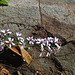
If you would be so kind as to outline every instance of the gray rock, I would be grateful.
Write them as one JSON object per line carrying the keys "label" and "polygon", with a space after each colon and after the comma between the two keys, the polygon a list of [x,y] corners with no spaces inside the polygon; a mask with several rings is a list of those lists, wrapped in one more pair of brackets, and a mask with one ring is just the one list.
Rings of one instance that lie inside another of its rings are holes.
{"label": "gray rock", "polygon": [[[26,35],[24,37],[30,34],[33,29],[32,26],[34,26],[40,23],[40,17],[39,6],[37,5],[37,1],[34,0],[33,2],[28,0],[22,0],[24,1],[20,0],[19,1],[17,0],[10,0],[12,1],[8,1],[9,6],[1,7],[0,8],[0,29],[10,29],[10,31],[17,32],[22,32],[23,35]],[[5,26],[2,26],[3,25]]]}
{"label": "gray rock", "polygon": [[26,4],[30,4],[37,3],[37,1],[35,0],[10,0],[12,1],[7,1],[10,6],[14,6],[18,4],[19,6],[21,4],[23,6]]}
{"label": "gray rock", "polygon": [[38,6],[29,6],[17,7],[10,6],[6,7],[2,7],[4,8],[0,7],[1,12],[0,10],[0,22],[6,21],[4,22],[10,22],[23,23],[32,25],[36,25],[36,24],[40,23],[40,18]]}
{"label": "gray rock", "polygon": [[68,71],[69,75],[75,75],[75,66],[74,68],[75,64],[75,57],[74,59],[75,55],[75,45],[74,47],[75,44],[71,44],[73,43],[71,42],[67,44],[61,48],[61,52],[58,53],[56,57],[59,61],[61,64],[65,69],[66,70]]}
{"label": "gray rock", "polygon": [[32,1],[33,0],[29,1],[31,0],[22,0],[24,1],[20,0],[19,1],[17,0],[10,0],[12,1],[8,1],[8,5],[10,6],[4,7],[0,7],[0,22],[10,22],[23,23],[29,25],[38,25],[36,24],[40,23],[40,15],[38,3],[36,0]]}
{"label": "gray rock", "polygon": [[64,7],[56,5],[51,5],[41,4],[42,12],[47,15],[52,17],[55,18],[61,22],[64,22],[70,24],[75,24],[75,16],[74,18],[75,15],[70,14],[74,12],[70,9],[68,9]]}

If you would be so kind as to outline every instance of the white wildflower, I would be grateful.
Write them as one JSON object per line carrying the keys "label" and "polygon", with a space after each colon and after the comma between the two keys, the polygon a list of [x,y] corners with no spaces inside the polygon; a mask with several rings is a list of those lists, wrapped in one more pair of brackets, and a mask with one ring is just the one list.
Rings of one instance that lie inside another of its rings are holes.
{"label": "white wildflower", "polygon": [[15,43],[13,43],[14,39],[10,37],[7,39],[9,40],[4,42],[9,44],[9,47],[13,46],[11,45],[15,46]]}
{"label": "white wildflower", "polygon": [[8,29],[6,30],[1,30],[1,31],[4,35],[13,33],[8,31],[10,30]]}
{"label": "white wildflower", "polygon": [[29,44],[34,44],[35,41],[34,41],[33,37],[28,37],[27,39],[29,42]]}

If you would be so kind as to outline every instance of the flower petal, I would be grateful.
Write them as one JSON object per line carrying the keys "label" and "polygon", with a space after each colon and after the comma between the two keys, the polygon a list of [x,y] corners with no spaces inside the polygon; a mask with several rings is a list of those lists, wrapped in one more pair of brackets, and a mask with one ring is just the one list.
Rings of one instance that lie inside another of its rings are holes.
{"label": "flower petal", "polygon": [[43,53],[41,52],[39,56],[41,57]]}
{"label": "flower petal", "polygon": [[5,41],[5,43],[9,43],[9,41]]}
{"label": "flower petal", "polygon": [[22,44],[20,41],[19,44]]}
{"label": "flower petal", "polygon": [[12,41],[10,36],[8,39],[10,41]]}
{"label": "flower petal", "polygon": [[11,34],[13,32],[8,32],[8,34]]}
{"label": "flower petal", "polygon": [[10,49],[11,48],[11,44],[9,44]]}
{"label": "flower petal", "polygon": [[46,57],[50,56],[50,53],[48,51]]}
{"label": "flower petal", "polygon": [[14,45],[16,44],[12,43],[13,46],[16,46]]}
{"label": "flower petal", "polygon": [[43,52],[44,48],[43,45],[41,43],[41,49]]}
{"label": "flower petal", "polygon": [[21,49],[24,49],[24,46],[21,46]]}
{"label": "flower petal", "polygon": [[5,33],[5,30],[1,30],[2,33]]}

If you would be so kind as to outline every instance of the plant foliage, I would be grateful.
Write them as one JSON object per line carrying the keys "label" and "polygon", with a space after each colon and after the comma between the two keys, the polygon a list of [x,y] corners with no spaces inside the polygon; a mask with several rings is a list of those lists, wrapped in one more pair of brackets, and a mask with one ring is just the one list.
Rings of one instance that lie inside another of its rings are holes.
{"label": "plant foliage", "polygon": [[8,6],[8,5],[7,1],[11,1],[9,0],[0,0],[0,6]]}

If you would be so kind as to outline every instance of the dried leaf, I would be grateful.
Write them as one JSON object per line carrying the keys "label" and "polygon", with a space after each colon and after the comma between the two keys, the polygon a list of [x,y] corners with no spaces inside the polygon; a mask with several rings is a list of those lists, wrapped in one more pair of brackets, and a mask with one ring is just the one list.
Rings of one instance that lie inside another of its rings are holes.
{"label": "dried leaf", "polygon": [[62,73],[58,70],[53,71],[56,73]]}
{"label": "dried leaf", "polygon": [[[18,50],[14,47],[10,47],[12,48],[9,47],[9,49],[14,52],[20,56],[21,56],[21,55]],[[8,48],[8,44],[5,43],[5,44]]]}
{"label": "dried leaf", "polygon": [[18,45],[21,51],[22,56],[25,61],[26,61],[29,65],[32,60],[32,57],[30,55],[25,49],[21,49],[21,45]]}
{"label": "dried leaf", "polygon": [[19,70],[18,72],[17,70],[18,75],[22,75]]}
{"label": "dried leaf", "polygon": [[6,75],[11,75],[8,70],[7,71],[4,67],[1,72],[5,73],[3,74]]}
{"label": "dried leaf", "polygon": [[[26,61],[29,65],[32,60],[32,57],[30,55],[25,49],[21,49],[21,45],[18,45],[19,48],[21,52],[21,55],[19,52],[15,47],[11,47],[11,49],[9,46],[10,51],[11,50],[20,56],[22,56],[25,61]],[[5,44],[8,48],[8,44],[5,43]]]}
{"label": "dried leaf", "polygon": [[0,75],[11,75],[8,70],[7,70],[4,68],[2,68],[4,67],[0,65]]}
{"label": "dried leaf", "polygon": [[68,72],[67,71],[63,72],[66,74],[64,75],[68,75]]}

